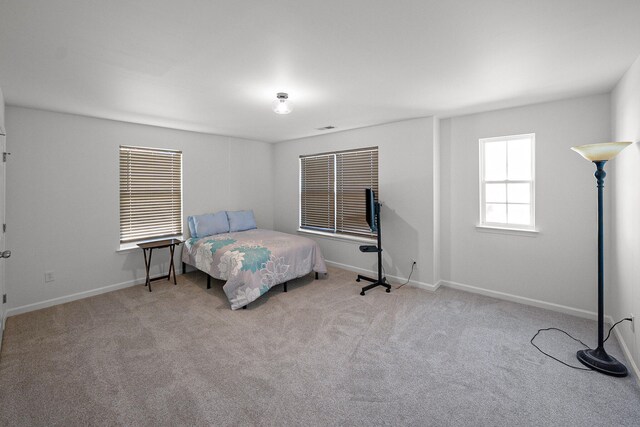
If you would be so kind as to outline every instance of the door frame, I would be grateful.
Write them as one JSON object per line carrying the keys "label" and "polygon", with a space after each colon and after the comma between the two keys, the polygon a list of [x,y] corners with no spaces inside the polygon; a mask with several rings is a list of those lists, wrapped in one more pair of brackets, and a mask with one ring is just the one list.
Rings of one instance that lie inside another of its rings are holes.
{"label": "door frame", "polygon": [[[6,246],[5,233],[5,227],[4,227],[6,215],[6,165],[4,152],[6,152],[6,138],[4,130],[2,126],[0,126],[0,151],[3,157],[0,161],[0,246],[0,251],[4,251]],[[2,301],[2,296],[6,294],[6,259],[0,259],[0,351],[2,347],[3,334],[6,322],[7,304]]]}

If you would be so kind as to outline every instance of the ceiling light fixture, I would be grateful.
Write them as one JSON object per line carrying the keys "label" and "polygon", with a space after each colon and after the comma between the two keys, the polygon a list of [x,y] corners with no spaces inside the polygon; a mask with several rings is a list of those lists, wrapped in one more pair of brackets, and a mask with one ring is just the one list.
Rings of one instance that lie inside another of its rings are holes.
{"label": "ceiling light fixture", "polygon": [[278,114],[289,114],[293,109],[292,103],[288,99],[288,94],[281,92],[277,94],[277,99],[273,103],[273,111]]}

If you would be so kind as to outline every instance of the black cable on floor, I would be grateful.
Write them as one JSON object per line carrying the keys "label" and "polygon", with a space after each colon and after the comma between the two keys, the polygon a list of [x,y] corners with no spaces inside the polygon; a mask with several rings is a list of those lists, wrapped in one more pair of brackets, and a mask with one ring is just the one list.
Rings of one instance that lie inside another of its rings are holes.
{"label": "black cable on floor", "polygon": [[545,331],[554,330],[559,331],[563,333],[568,336],[575,341],[579,342],[581,344],[586,348],[590,348],[580,340],[575,338],[565,331],[554,327],[549,328],[539,329],[533,337],[531,338],[530,343],[543,354],[555,360],[564,365],[574,369],[580,370],[591,371],[591,369],[577,366],[571,365],[547,353],[542,350],[533,342],[540,332]]}
{"label": "black cable on floor", "polygon": [[[565,331],[561,329],[553,327],[547,328],[539,329],[533,337],[531,338],[530,343],[543,354],[555,360],[564,365],[574,369],[580,370],[591,371],[591,369],[583,367],[570,365],[559,359],[547,353],[542,350],[533,342],[536,337],[543,331],[555,330],[563,333],[575,341],[583,345],[585,348],[590,349],[586,344],[579,339],[575,338]],[[609,330],[607,336],[604,340],[603,343],[608,340],[613,329],[620,323],[624,321],[632,321],[632,318],[625,318],[617,322],[612,325]]]}

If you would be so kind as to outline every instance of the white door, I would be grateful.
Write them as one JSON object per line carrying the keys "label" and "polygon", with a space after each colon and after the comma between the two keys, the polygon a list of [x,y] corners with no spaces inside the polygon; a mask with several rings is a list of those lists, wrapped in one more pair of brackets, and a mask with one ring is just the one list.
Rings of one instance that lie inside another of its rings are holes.
{"label": "white door", "polygon": [[[6,137],[3,135],[4,131],[0,125],[0,256],[6,256],[10,255],[5,250],[5,230],[4,226],[5,222],[5,178],[6,164],[3,158],[6,151]],[[0,350],[2,345],[2,338],[5,321],[5,316],[7,304],[5,302],[6,295],[5,282],[5,264],[8,259],[0,258]]]}

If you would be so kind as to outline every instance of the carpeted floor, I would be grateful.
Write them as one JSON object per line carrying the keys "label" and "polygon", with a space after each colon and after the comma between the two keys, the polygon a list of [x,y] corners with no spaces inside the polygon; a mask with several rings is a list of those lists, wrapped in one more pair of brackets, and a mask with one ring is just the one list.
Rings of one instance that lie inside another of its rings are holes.
{"label": "carpeted floor", "polygon": [[[519,425],[595,426],[640,425],[640,389],[633,376],[622,379],[567,368],[539,353],[528,341],[539,328],[553,326],[565,329],[593,346],[596,322],[441,287],[435,294],[406,286],[389,294],[378,288],[361,297],[352,272],[331,268],[328,278],[314,281],[312,275],[289,283],[289,293],[284,293],[280,285],[245,310],[231,311],[218,282],[207,292],[205,276],[195,272],[179,277],[178,286],[155,281],[151,295],[142,285],[9,318],[0,359],[0,425],[352,425],[514,426]],[[547,332],[536,341],[542,348],[576,365],[574,354],[580,346],[561,334]],[[614,337],[606,345],[611,354],[624,360]]]}

